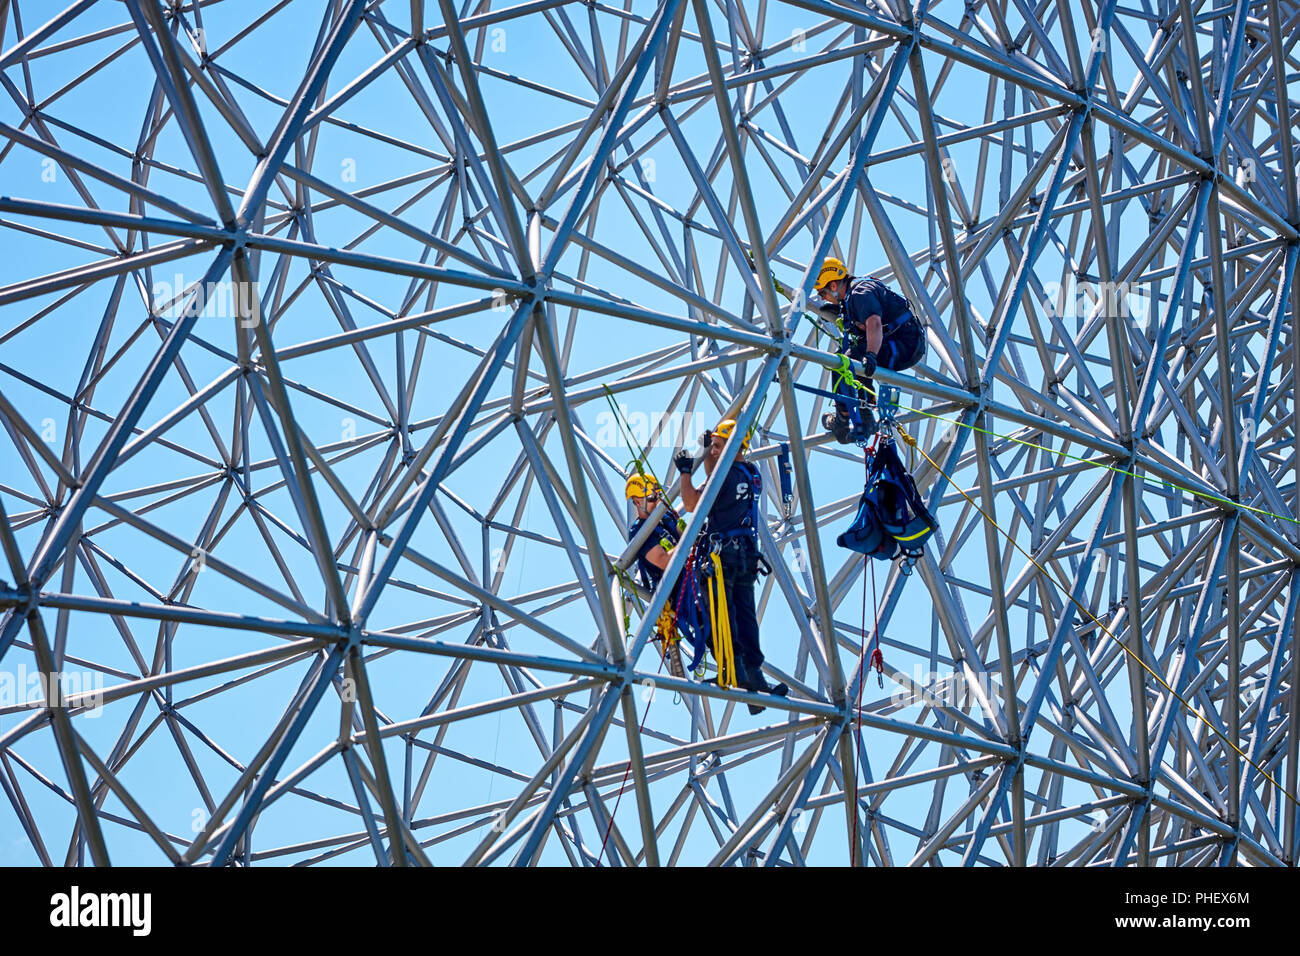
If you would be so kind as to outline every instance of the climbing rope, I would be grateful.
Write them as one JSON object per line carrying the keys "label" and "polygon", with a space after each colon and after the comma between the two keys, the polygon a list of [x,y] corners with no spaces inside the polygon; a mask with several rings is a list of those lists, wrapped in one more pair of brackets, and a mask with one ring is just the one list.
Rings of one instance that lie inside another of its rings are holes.
{"label": "climbing rope", "polygon": [[905,405],[899,405],[900,409],[905,409],[918,415],[964,428],[996,438],[1039,450],[1051,456],[1057,456],[1114,472],[1127,477],[1157,482],[1168,488],[1226,507],[1250,512],[1299,525],[1300,519],[1291,516],[1278,514],[1262,508],[1246,504],[1202,490],[1194,489],[1154,475],[1142,476],[1101,459],[1081,457],[1062,450],[1053,449],[1029,440],[1003,434],[969,423]]}
{"label": "climbing rope", "polygon": [[[874,667],[877,672],[879,686],[883,689],[884,662],[880,646],[879,602],[874,570],[874,563],[870,556],[863,555],[863,593],[860,649],[856,731],[857,748],[854,753],[855,769],[855,780],[860,778],[860,753],[864,748],[862,728],[863,695],[867,676]],[[866,603],[868,572],[870,576],[874,626],[872,634],[872,651],[869,658],[867,653]],[[857,827],[857,810],[855,806],[853,817],[853,830],[850,866],[856,865],[858,844]],[[869,481],[872,458],[878,445],[878,434],[864,456],[864,467]]]}
{"label": "climbing rope", "polygon": [[[629,760],[617,792],[613,809],[610,814],[608,823],[601,846],[596,858],[596,866],[603,866],[602,862],[613,827],[615,818],[624,792],[628,789],[627,783],[632,767],[632,761]],[[638,737],[642,733],[655,695],[652,689],[643,714],[638,727]],[[663,665],[662,659],[656,676],[662,675]],[[613,856],[612,849],[610,853],[611,863]]]}
{"label": "climbing rope", "polygon": [[[683,574],[682,584],[678,591],[678,596],[675,612],[676,618],[681,619],[684,610],[688,608],[698,609],[699,594],[698,589],[698,575],[696,567],[697,544],[693,543],[689,552]],[[705,668],[703,643],[701,639],[696,645],[696,657],[692,662],[692,671],[696,680],[701,680],[705,672]],[[698,616],[691,615],[692,629],[698,632]]]}
{"label": "climbing rope", "polygon": [[[1100,458],[1089,458],[1045,446],[1030,440],[1007,435],[966,422],[899,403],[897,409],[980,433],[990,437],[1036,449],[1050,456],[1056,456],[1093,467],[1100,468],[1128,477],[1159,483],[1163,486],[1223,507],[1248,512],[1282,521],[1300,525],[1300,518],[1276,513],[1264,508],[1243,503],[1203,490],[1195,489],[1156,475],[1141,475]],[[846,396],[795,382],[792,388],[842,403]],[[834,382],[843,380],[846,366],[851,366],[846,356],[840,355],[841,365],[830,367]],[[876,391],[857,383],[872,399],[876,397]]]}
{"label": "climbing rope", "polygon": [[853,372],[850,358],[847,354],[840,353],[840,365],[831,370],[837,385],[843,385],[847,388],[857,391],[863,391],[870,392],[866,385],[859,381]]}
{"label": "climbing rope", "polygon": [[973,498],[953,480],[901,425],[895,427],[904,442],[918,451],[967,501],[972,507],[1014,547],[1029,560],[1046,579],[1063,592],[1076,607],[1096,624],[1098,628],[1149,674],[1209,730],[1256,770],[1278,790],[1300,808],[1300,802],[1296,797],[1279,784],[1277,780],[1246,754],[1205,716],[1185,698],[1177,693],[1164,678],[1137,655],[1104,624],[1060,582],[975,502]]}
{"label": "climbing rope", "polygon": [[664,487],[651,468],[646,450],[636,441],[629,424],[625,420],[614,398],[614,394],[607,384],[601,383],[604,389],[607,402],[621,433],[627,442],[629,449],[636,453],[636,457],[629,464],[627,471],[634,470],[643,478],[651,478],[659,488]]}
{"label": "climbing rope", "polygon": [[[860,685],[859,696],[867,674],[873,669],[877,671],[878,687],[884,688],[884,661],[880,643],[878,591],[874,574],[875,564],[864,555],[864,563],[869,563],[873,600],[873,609],[875,625],[873,632],[873,647],[870,659],[866,665]],[[862,715],[859,708],[859,722]]]}
{"label": "climbing rope", "polygon": [[[806,307],[800,307],[799,312],[810,320],[819,337],[813,340],[815,346],[820,344],[820,335],[825,334],[833,342],[839,337],[824,326],[820,314]],[[795,303],[795,295],[793,291],[779,280],[774,273],[769,272],[769,279],[775,291],[791,303]],[[747,257],[753,273],[757,276],[758,272],[752,253],[747,251]],[[842,326],[837,319],[838,324]]]}
{"label": "climbing rope", "polygon": [[711,583],[708,589],[714,655],[717,663],[718,686],[732,688],[737,687],[734,655],[725,586],[719,553],[715,550],[710,555],[713,570]]}

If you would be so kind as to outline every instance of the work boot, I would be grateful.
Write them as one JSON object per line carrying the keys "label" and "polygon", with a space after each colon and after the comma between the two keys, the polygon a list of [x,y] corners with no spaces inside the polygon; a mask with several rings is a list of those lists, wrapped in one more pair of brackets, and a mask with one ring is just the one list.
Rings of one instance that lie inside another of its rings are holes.
{"label": "work boot", "polygon": [[[760,670],[751,674],[738,675],[738,681],[743,689],[753,693],[764,693],[780,697],[788,697],[789,689],[786,684],[780,683],[775,685],[769,684]],[[751,715],[756,715],[764,711],[765,707],[761,705],[751,703],[747,705]]]}
{"label": "work boot", "polygon": [[[736,677],[738,688],[750,693],[761,693],[766,691],[766,683],[763,678],[760,670],[756,672],[752,672],[738,659]],[[747,704],[751,715],[761,713],[765,708],[759,705]]]}
{"label": "work boot", "polygon": [[[758,692],[764,692],[777,697],[788,697],[789,687],[783,682],[775,685],[767,685]],[[751,703],[747,705],[751,715],[756,715],[763,712],[766,708],[764,706]]]}
{"label": "work boot", "polygon": [[823,414],[822,423],[826,430],[832,432],[838,443],[843,444],[848,444],[852,442],[850,421],[847,415],[842,415],[832,412]]}

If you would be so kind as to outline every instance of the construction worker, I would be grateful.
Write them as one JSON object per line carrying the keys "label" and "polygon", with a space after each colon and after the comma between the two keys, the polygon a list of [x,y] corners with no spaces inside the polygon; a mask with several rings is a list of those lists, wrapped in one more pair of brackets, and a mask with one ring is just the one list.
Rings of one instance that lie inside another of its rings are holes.
{"label": "construction worker", "polygon": [[924,357],[926,342],[924,329],[912,311],[910,302],[874,277],[853,277],[840,259],[827,257],[813,289],[822,300],[840,309],[842,336],[839,352],[863,364],[865,377],[857,379],[857,384],[842,377],[837,380],[835,391],[850,400],[836,403],[837,412],[823,415],[823,424],[841,444],[870,437],[876,430],[875,418],[869,406],[858,401],[859,386],[866,386],[868,399],[875,397],[873,376],[877,366],[900,372],[917,364]]}
{"label": "construction worker", "polygon": [[[657,588],[670,559],[670,553],[680,537],[675,516],[671,509],[665,509],[656,531],[652,531],[637,556],[637,565],[642,584],[653,591]],[[634,473],[628,478],[625,489],[626,498],[632,503],[636,516],[629,529],[629,541],[634,538],[649,518],[662,494],[662,490],[655,478]]]}
{"label": "construction worker", "polygon": [[[759,552],[757,531],[762,483],[759,468],[744,459],[749,437],[744,438],[735,461],[724,475],[714,473],[727,441],[736,429],[735,420],[727,419],[705,435],[706,449],[702,464],[710,480],[722,483],[711,507],[702,533],[700,550],[707,549],[705,558],[711,562],[713,553],[718,555],[724,588],[734,661],[735,683],[744,690],[787,696],[788,688],[785,684],[769,685],[762,674],[764,656],[760,648],[755,589],[760,569],[771,570]],[[695,459],[684,450],[675,457],[675,465],[681,473],[681,495],[684,508],[694,512],[703,492],[692,484],[691,474]],[[764,707],[749,704],[751,714],[760,713]],[[719,660],[720,676],[724,670]]]}
{"label": "construction worker", "polygon": [[[699,616],[691,602],[682,599],[683,579],[679,578],[674,584],[656,624],[656,636],[673,676],[684,677],[685,673],[678,643],[684,636],[694,648],[691,670],[701,666],[705,652],[705,639],[699,627]],[[658,589],[671,556],[680,538],[680,527],[677,515],[669,505],[638,551],[636,563],[641,583],[652,592]],[[654,477],[633,473],[626,482],[625,495],[634,508],[635,517],[629,528],[629,541],[635,539],[663,496],[662,488]],[[677,617],[680,609],[685,616]]]}

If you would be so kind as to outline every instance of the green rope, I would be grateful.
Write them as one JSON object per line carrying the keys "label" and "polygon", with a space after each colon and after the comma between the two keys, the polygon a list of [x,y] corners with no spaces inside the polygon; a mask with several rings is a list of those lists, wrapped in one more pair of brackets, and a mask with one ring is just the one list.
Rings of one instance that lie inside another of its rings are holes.
{"label": "green rope", "polygon": [[636,442],[629,425],[626,424],[619,410],[612,391],[606,383],[602,383],[609,405],[621,432],[627,441],[630,449],[637,453],[637,457],[629,463],[629,468],[635,468],[637,474],[644,478],[648,477],[654,481],[659,488],[664,487],[655,474],[649,463],[646,451]]}
{"label": "green rope", "polygon": [[[833,341],[837,341],[837,336],[826,328],[822,323],[820,313],[802,306],[799,311],[812,322],[814,328],[818,334],[818,338],[814,342],[814,347],[820,347],[820,335],[824,334]],[[789,303],[794,303],[796,298],[793,291],[779,280],[774,273],[769,271],[769,279],[775,291],[786,299]],[[751,251],[746,253],[752,271],[757,277],[758,271]],[[842,334],[842,326],[837,319],[837,323]]]}
{"label": "green rope", "polygon": [[926,417],[969,429],[996,438],[1034,448],[1053,456],[1058,456],[1136,479],[1150,480],[1193,497],[1299,525],[1300,519],[1274,513],[1268,510],[1228,499],[1211,493],[1190,488],[1154,475],[1146,477],[1099,459],[1081,457],[1062,450],[1055,450],[1034,442],[998,433],[975,425],[900,404],[899,407]]}
{"label": "green rope", "polygon": [[840,353],[840,365],[831,369],[833,376],[832,391],[835,391],[835,382],[837,381],[856,391],[865,392],[873,401],[876,397],[875,391],[857,379],[853,373],[851,361],[847,355]]}

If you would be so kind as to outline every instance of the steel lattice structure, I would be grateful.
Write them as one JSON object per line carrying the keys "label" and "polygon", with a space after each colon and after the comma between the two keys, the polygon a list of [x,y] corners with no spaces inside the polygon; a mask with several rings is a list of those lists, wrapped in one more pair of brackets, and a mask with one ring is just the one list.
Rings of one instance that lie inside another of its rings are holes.
{"label": "steel lattice structure", "polygon": [[[1292,865],[1296,860],[1297,690],[1292,639],[1300,594],[1296,413],[1297,101],[1299,5],[1281,0],[974,0],[664,0],[238,2],[211,0],[42,3],[0,0],[0,222],[6,254],[0,281],[0,677],[20,693],[0,702],[0,814],[4,862],[696,864]],[[675,448],[727,414],[755,433],[751,455],[766,474],[760,614],[768,671],[793,691],[750,718],[747,694],[665,674],[652,636],[665,593],[638,593],[613,569],[627,549],[625,425],[663,477]],[[942,527],[911,575],[836,547],[861,492],[862,454],[821,431],[837,345],[767,280],[771,274],[806,297],[825,254],[890,281],[927,321],[929,352],[917,369],[876,379],[901,386],[913,470]],[[777,490],[781,446],[794,464],[791,507]],[[863,669],[878,635],[885,680]]]}

